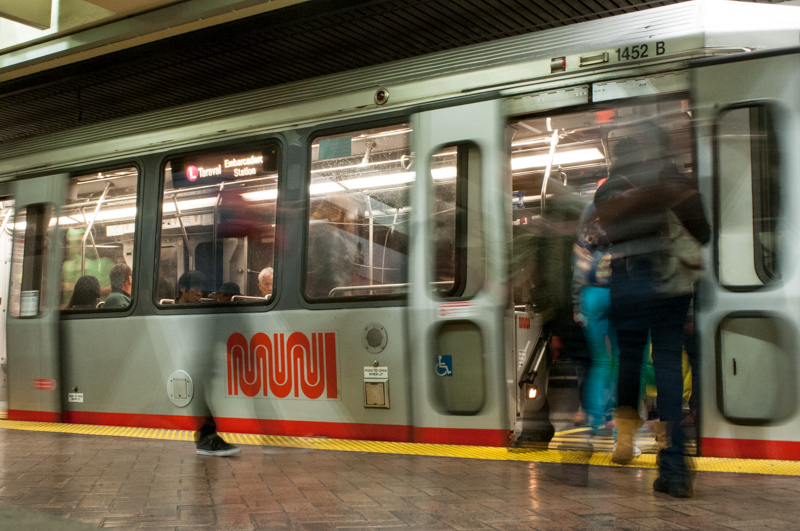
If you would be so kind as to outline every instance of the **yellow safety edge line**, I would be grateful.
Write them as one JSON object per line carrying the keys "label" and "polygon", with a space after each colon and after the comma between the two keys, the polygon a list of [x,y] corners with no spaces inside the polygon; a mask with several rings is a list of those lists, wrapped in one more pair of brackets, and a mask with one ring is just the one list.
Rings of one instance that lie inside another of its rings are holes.
{"label": "yellow safety edge line", "polygon": [[[571,447],[555,450],[521,449],[414,443],[372,441],[224,433],[224,438],[239,444],[323,450],[478,459],[532,462],[581,464],[622,467],[611,461],[611,453],[577,449],[573,439]],[[194,441],[193,432],[184,430],[171,430],[72,424],[0,420],[0,429],[80,434],[170,440]],[[695,471],[800,476],[800,462],[793,461],[698,457],[690,458]],[[656,468],[656,454],[643,454],[630,464],[624,466],[636,468]]]}

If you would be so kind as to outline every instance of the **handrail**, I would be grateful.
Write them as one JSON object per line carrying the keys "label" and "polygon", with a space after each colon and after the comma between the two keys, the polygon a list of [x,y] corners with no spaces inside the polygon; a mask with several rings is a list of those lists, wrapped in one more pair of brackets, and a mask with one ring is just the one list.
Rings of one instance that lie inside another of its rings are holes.
{"label": "handrail", "polygon": [[[334,288],[329,292],[329,296],[333,296],[334,293],[349,291],[367,291],[379,289],[389,289],[400,288],[409,286],[409,283],[400,283],[396,284],[365,285],[353,286],[343,286]],[[455,281],[438,281],[430,283],[433,285],[446,285],[453,284]]]}
{"label": "handrail", "polygon": [[271,295],[268,297],[249,296],[241,295],[234,295],[231,299],[232,302],[239,301],[265,301],[271,298]]}
{"label": "handrail", "polygon": [[192,270],[193,268],[193,258],[190,249],[189,241],[187,232],[183,223],[182,214],[178,205],[177,198],[173,194],[172,199],[174,205],[177,218],[178,218],[179,224],[182,230],[185,247],[187,253],[189,258],[189,269]]}
{"label": "handrail", "polygon": [[88,224],[87,228],[81,240],[81,276],[85,275],[85,265],[86,259],[85,255],[86,247],[86,240],[90,234],[100,209],[106,197],[112,183],[108,182],[105,187],[101,196],[99,199],[91,220]]}

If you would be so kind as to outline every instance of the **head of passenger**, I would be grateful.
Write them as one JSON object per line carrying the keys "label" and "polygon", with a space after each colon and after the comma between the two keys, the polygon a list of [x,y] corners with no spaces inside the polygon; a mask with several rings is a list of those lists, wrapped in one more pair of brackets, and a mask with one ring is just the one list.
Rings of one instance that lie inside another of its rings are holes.
{"label": "head of passenger", "polygon": [[96,309],[100,295],[100,285],[98,279],[90,275],[86,275],[80,277],[75,284],[73,292],[66,309]]}
{"label": "head of passenger", "polygon": [[206,288],[206,279],[205,275],[198,271],[190,270],[181,275],[178,281],[178,297],[176,302],[181,304],[194,303],[199,303]]}
{"label": "head of passenger", "polygon": [[221,285],[216,294],[216,302],[227,302],[231,301],[233,296],[241,294],[238,284],[232,282],[228,282]]}
{"label": "head of passenger", "polygon": [[122,263],[124,264],[118,264],[113,267],[110,272],[110,284],[112,292],[121,292],[130,296],[132,284],[132,270],[129,265]]}
{"label": "head of passenger", "polygon": [[267,267],[260,272],[258,276],[258,281],[259,289],[264,297],[268,297],[271,296],[273,288],[273,267]]}

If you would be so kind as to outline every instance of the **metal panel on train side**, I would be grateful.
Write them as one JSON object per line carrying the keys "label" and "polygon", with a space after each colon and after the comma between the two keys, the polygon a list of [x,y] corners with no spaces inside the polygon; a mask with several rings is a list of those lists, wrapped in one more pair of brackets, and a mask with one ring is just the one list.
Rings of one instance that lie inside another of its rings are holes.
{"label": "metal panel on train side", "polygon": [[[513,424],[513,409],[509,405],[508,385],[510,361],[504,353],[504,316],[506,296],[507,259],[510,237],[510,187],[508,160],[503,142],[505,121],[500,99],[421,113],[413,116],[414,146],[417,179],[413,188],[412,229],[410,247],[409,351],[414,387],[412,394],[413,423],[418,440],[435,440],[437,429],[461,430],[461,444],[503,445],[508,443]],[[430,288],[436,256],[430,237],[434,234],[430,213],[434,199],[431,167],[434,153],[443,147],[454,145],[470,149],[468,175],[459,175],[460,184],[469,178],[466,247],[466,285],[477,281],[478,287],[457,298],[441,298]],[[479,170],[478,180],[474,180],[473,170]],[[474,186],[479,186],[479,194],[473,194]]]}
{"label": "metal panel on train side", "polygon": [[[697,323],[701,349],[700,373],[702,377],[702,450],[705,455],[792,459],[800,459],[800,414],[797,403],[800,363],[797,339],[800,328],[800,271],[797,267],[800,250],[797,230],[800,225],[800,184],[797,179],[800,167],[800,53],[731,58],[724,61],[700,63],[692,70],[693,112],[697,125],[697,164],[700,187],[714,224],[714,241],[707,249],[707,277],[701,284],[697,301]],[[768,246],[776,252],[778,273],[767,279],[756,265]],[[769,233],[759,232],[756,223],[775,223]],[[758,214],[760,208],[780,209],[776,212]],[[777,194],[770,205],[764,193]],[[764,164],[756,165],[756,159],[764,157]]]}
{"label": "metal panel on train side", "polygon": [[[402,307],[282,311],[246,313],[161,315],[71,320],[63,322],[65,385],[83,392],[84,403],[65,403],[65,417],[69,422],[193,429],[210,408],[221,431],[382,440],[408,440],[408,403]],[[364,369],[375,363],[387,369],[391,396],[390,408],[364,408]],[[192,400],[184,407],[174,404],[168,395],[169,376],[177,370],[184,370],[192,380]],[[366,324],[380,322],[388,336],[385,351],[373,355],[363,347],[362,334]],[[267,371],[259,370],[266,363]]]}
{"label": "metal panel on train side", "polygon": [[[10,419],[56,421],[61,421],[59,330],[59,306],[62,248],[57,226],[53,223],[46,231],[46,251],[43,275],[39,292],[44,300],[40,306],[37,298],[32,317],[25,317],[23,311],[18,311],[16,317],[13,310],[7,321],[7,340],[9,380],[8,415]],[[54,175],[17,181],[14,187],[16,216],[36,205],[46,205],[50,216],[55,217],[64,200],[68,175]],[[33,245],[25,240],[24,224],[16,222],[12,255],[12,276],[15,272],[14,261],[22,256],[22,244]],[[21,301],[9,300],[12,305],[25,306]],[[18,269],[15,273],[24,276],[25,269]]]}

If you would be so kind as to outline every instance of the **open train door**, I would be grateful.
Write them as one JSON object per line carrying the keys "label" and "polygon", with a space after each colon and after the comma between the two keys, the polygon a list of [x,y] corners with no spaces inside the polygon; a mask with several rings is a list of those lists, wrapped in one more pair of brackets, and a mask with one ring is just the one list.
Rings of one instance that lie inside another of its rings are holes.
{"label": "open train door", "polygon": [[514,420],[514,403],[509,398],[509,380],[513,380],[513,365],[504,352],[504,318],[507,302],[507,278],[510,235],[510,198],[508,157],[503,142],[505,124],[500,101],[488,101],[419,113],[412,117],[414,153],[412,167],[416,172],[416,182],[412,192],[412,222],[410,242],[410,284],[408,326],[412,378],[408,383],[412,404],[413,440],[421,442],[451,443],[502,446],[508,444]]}
{"label": "open train door", "polygon": [[13,223],[13,239],[7,329],[9,388],[8,419],[56,422],[61,420],[61,402],[59,350],[59,300],[61,292],[60,256],[63,252],[58,230],[57,213],[63,203],[68,175],[53,175],[16,181],[12,191],[16,202]]}
{"label": "open train door", "polygon": [[800,53],[796,50],[744,54],[697,62],[692,72],[693,112],[697,122],[698,157],[697,162],[701,191],[711,205],[714,233],[707,278],[700,287],[695,309],[701,344],[702,410],[700,439],[702,454],[709,456],[784,459],[800,459],[800,411],[798,407],[800,304],[799,268],[800,186],[797,177],[800,173]]}

